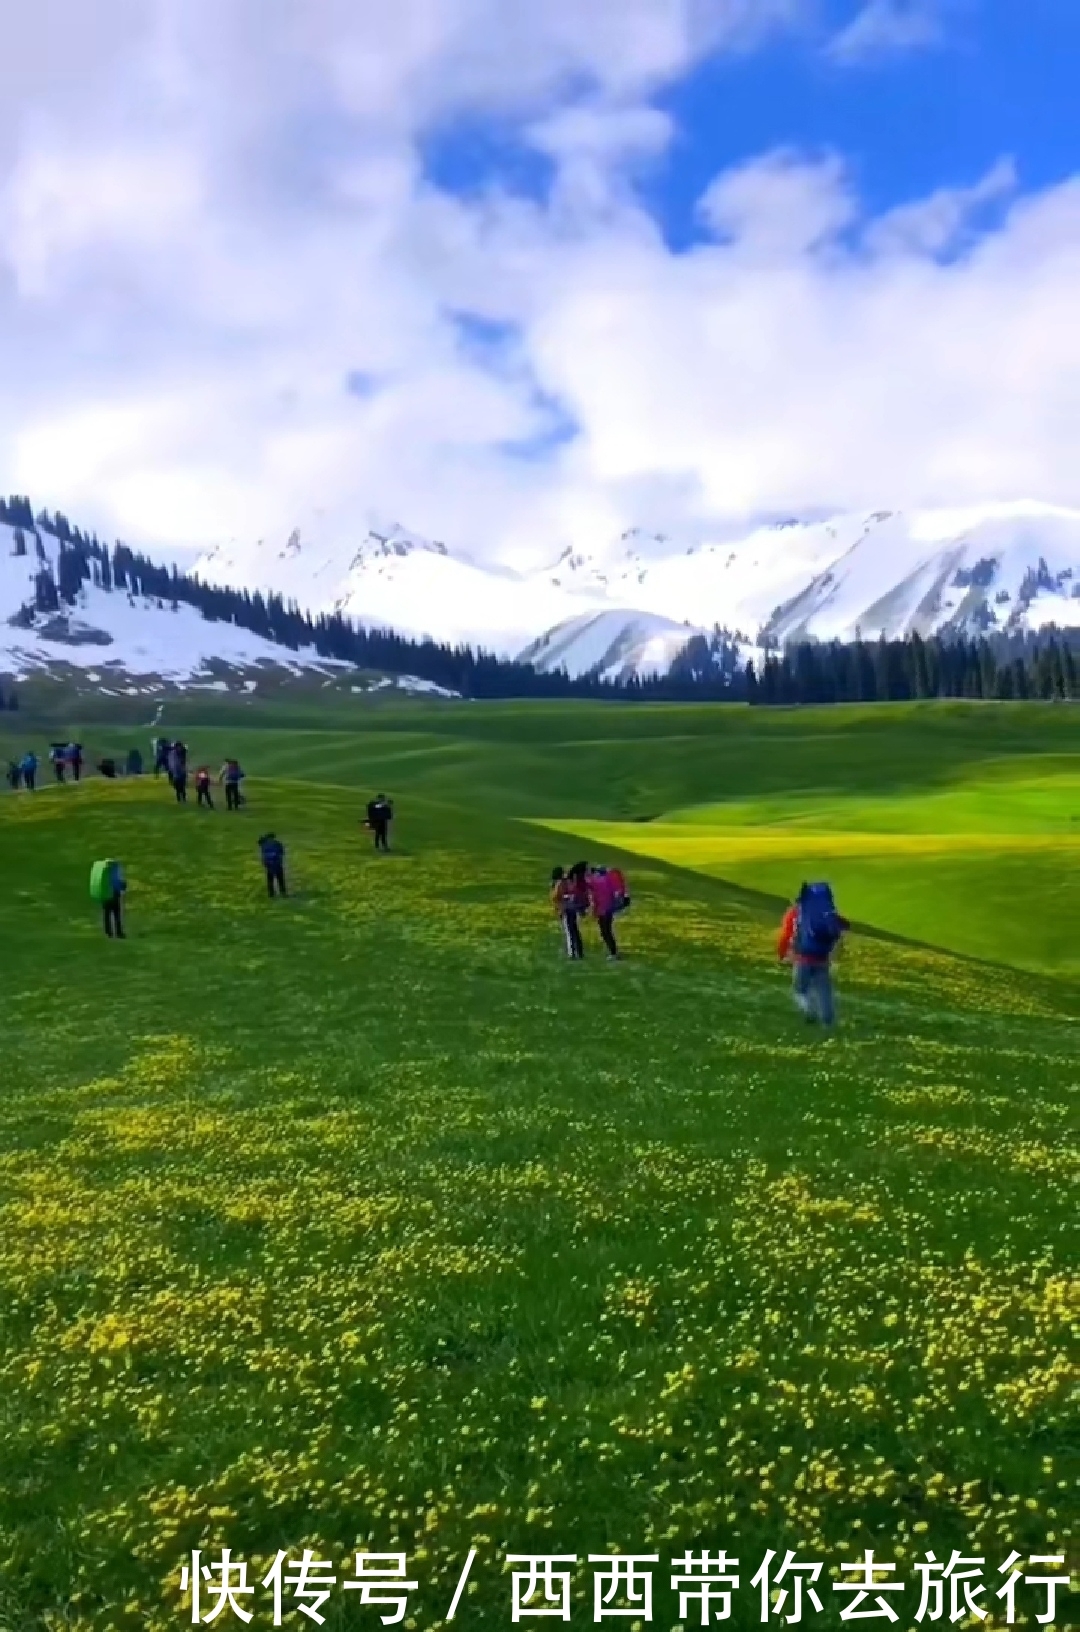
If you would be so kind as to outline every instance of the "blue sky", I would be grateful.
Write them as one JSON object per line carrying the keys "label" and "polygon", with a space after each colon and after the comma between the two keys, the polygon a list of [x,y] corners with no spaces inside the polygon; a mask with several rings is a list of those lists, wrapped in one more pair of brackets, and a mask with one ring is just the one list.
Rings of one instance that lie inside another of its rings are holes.
{"label": "blue sky", "polygon": [[834,147],[851,160],[862,197],[873,214],[946,186],[967,186],[1004,154],[1015,156],[1024,188],[1041,187],[1070,175],[1080,154],[1080,100],[1077,95],[1076,64],[1080,57],[1080,8],[1063,0],[988,0],[944,24],[940,43],[853,64],[834,63],[794,41],[781,42],[748,59],[706,65],[663,98],[685,135],[674,161],[651,194],[669,232],[678,239],[692,228],[692,203],[712,173],[768,147],[791,144],[811,149]]}
{"label": "blue sky", "polygon": [[[967,187],[1005,154],[1016,158],[1022,190],[1040,189],[1071,176],[1080,160],[1080,97],[1076,83],[1080,53],[1080,7],[1071,0],[967,0],[941,7],[937,36],[919,47],[875,52],[851,61],[833,59],[823,45],[859,8],[833,0],[812,28],[774,35],[763,47],[708,59],[653,98],[674,120],[679,134],[671,150],[641,182],[641,191],[672,245],[679,248],[701,237],[694,204],[716,173],[775,147],[838,151],[847,158],[866,208],[874,214],[945,187]],[[443,186],[466,193],[495,180],[539,198],[550,184],[553,165],[527,145],[510,122],[470,120],[432,134],[425,144],[428,172]]]}

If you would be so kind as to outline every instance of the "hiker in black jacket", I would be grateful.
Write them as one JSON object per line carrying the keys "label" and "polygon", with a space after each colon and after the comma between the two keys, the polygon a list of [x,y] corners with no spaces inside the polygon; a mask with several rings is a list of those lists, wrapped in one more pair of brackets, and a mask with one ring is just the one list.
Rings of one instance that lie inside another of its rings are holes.
{"label": "hiker in black jacket", "polygon": [[374,846],[376,850],[389,850],[388,835],[389,827],[393,817],[393,805],[383,794],[379,794],[367,805],[367,826],[374,832]]}

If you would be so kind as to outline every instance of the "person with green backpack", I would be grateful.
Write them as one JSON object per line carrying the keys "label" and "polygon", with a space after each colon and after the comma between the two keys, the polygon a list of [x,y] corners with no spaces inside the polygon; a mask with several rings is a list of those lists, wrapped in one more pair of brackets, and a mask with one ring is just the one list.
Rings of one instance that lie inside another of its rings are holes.
{"label": "person with green backpack", "polygon": [[125,938],[122,919],[122,899],[127,887],[122,867],[118,861],[111,859],[94,862],[89,881],[91,898],[101,906],[105,934],[110,938]]}

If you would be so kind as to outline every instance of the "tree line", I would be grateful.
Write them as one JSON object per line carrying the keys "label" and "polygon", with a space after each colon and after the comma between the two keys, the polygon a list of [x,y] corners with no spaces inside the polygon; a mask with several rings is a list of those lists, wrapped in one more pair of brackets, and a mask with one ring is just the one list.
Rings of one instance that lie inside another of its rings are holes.
{"label": "tree line", "polygon": [[[647,701],[727,701],[761,706],[949,698],[1080,700],[1080,630],[1017,635],[907,637],[903,640],[800,642],[748,661],[742,655],[748,643],[735,632],[721,628],[689,639],[664,676],[618,680],[553,673],[467,645],[414,639],[386,629],[367,628],[337,614],[310,614],[275,593],[208,585],[174,567],[164,567],[119,541],[110,548],[59,513],[34,512],[27,497],[0,498],[0,521],[12,529],[16,554],[38,556],[34,603],[23,611],[24,621],[77,604],[84,584],[173,607],[192,606],[207,620],[233,624],[293,652],[308,651],[366,670],[412,675],[471,698],[611,698]],[[59,542],[55,576],[40,536],[45,531]]]}
{"label": "tree line", "polygon": [[838,643],[800,643],[779,654],[768,654],[758,672],[749,663],[743,678],[748,701],[762,704],[900,701],[934,698],[1080,700],[1080,631],[1050,632],[1039,635],[963,638],[955,636],[911,637],[893,641]]}

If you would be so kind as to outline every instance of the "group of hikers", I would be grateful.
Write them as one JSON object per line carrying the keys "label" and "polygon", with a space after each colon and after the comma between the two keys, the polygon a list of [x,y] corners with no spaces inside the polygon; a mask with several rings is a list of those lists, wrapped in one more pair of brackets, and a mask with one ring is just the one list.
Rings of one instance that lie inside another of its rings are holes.
{"label": "group of hikers", "polygon": [[[49,761],[53,768],[54,780],[59,784],[66,783],[69,771],[74,782],[81,782],[84,764],[84,752],[80,743],[52,743],[49,750]],[[8,760],[6,779],[12,790],[24,789],[29,792],[36,792],[39,757],[32,749],[19,758]],[[122,771],[115,758],[106,756],[99,760],[96,767],[100,775],[107,779],[115,779]],[[140,775],[142,771],[142,754],[133,747],[127,754],[124,768],[127,775]]]}
{"label": "group of hikers", "polygon": [[[792,987],[795,1004],[807,1021],[831,1029],[836,1016],[830,963],[851,923],[838,913],[830,884],[804,882],[783,920],[777,945],[778,960],[792,965]],[[585,954],[581,920],[591,917],[595,922],[609,961],[621,957],[614,933],[614,919],[632,905],[624,874],[618,868],[592,867],[582,860],[567,870],[557,865],[551,875],[550,900],[562,928],[566,955],[571,960],[582,960]]]}
{"label": "group of hikers", "polygon": [[[792,993],[797,1008],[807,1021],[831,1029],[836,1017],[830,962],[851,924],[837,910],[831,886],[823,883],[803,883],[782,922],[777,948],[778,958],[792,965]],[[608,960],[620,959],[614,921],[632,905],[626,878],[618,867],[592,866],[581,860],[567,869],[556,867],[551,874],[550,901],[561,927],[566,958],[579,962],[586,955],[582,921],[593,919]],[[110,859],[93,863],[89,893],[101,907],[104,931],[111,938],[123,938],[123,898],[128,885],[120,862]],[[188,749],[182,741],[157,738],[154,744],[154,776],[165,773],[179,803],[187,803]],[[273,833],[265,833],[256,840],[269,897],[287,895],[284,843]],[[381,792],[368,802],[363,824],[373,835],[375,851],[388,851],[394,804]],[[81,744],[52,743],[49,755],[57,782],[81,779],[83,760]],[[242,787],[245,774],[236,758],[227,758],[216,779],[225,789],[226,810],[237,810],[245,803]],[[32,750],[9,763],[8,780],[12,787],[35,791],[39,760]],[[193,773],[198,805],[214,809],[211,772],[204,764]],[[141,756],[133,749],[128,757],[128,772],[141,773]],[[104,776],[116,776],[116,762],[107,759],[98,766]]]}
{"label": "group of hikers", "polygon": [[[154,741],[154,774],[156,778],[165,773],[178,803],[186,803],[189,777],[187,745],[182,740],[171,741],[162,737]],[[244,802],[242,787],[245,775],[238,760],[227,757],[219,772],[217,780],[225,791],[225,807],[228,812],[238,810]],[[212,777],[209,767],[202,765],[195,770],[194,779],[197,807],[213,810]]]}
{"label": "group of hikers", "polygon": [[[284,869],[285,848],[281,840],[272,832],[259,836],[258,843],[260,857],[264,870],[268,897],[288,895]],[[389,829],[393,816],[392,803],[379,793],[367,806],[365,826],[373,831],[376,852],[389,850]],[[227,761],[226,766],[235,765],[235,761]],[[231,783],[225,781],[227,794]]]}
{"label": "group of hikers", "polygon": [[[90,896],[101,907],[104,932],[110,938],[124,938],[123,917],[123,899],[127,886],[123,868],[116,859],[105,859],[92,864],[90,879]],[[189,774],[189,749],[183,741],[160,737],[154,740],[154,775],[158,778],[164,771],[178,803],[186,803]],[[273,833],[269,832],[258,837],[257,844],[269,898],[287,895],[284,843]],[[380,792],[367,804],[364,826],[373,833],[375,851],[389,851],[389,831],[394,816],[393,803]],[[237,758],[226,758],[218,776],[218,782],[225,787],[226,810],[238,810],[246,803],[242,790],[245,774]],[[207,766],[201,766],[193,773],[198,805],[214,809],[211,772]]]}
{"label": "group of hikers", "polygon": [[550,900],[562,926],[567,957],[576,961],[584,958],[584,943],[581,931],[581,920],[590,916],[594,918],[609,960],[618,960],[619,952],[613,929],[615,917],[632,905],[622,871],[601,866],[591,867],[582,860],[565,871],[561,866],[554,868],[551,877]]}
{"label": "group of hikers", "polygon": [[69,769],[75,783],[81,780],[83,760],[83,750],[81,744],[75,742],[51,744],[49,756],[53,769],[55,782],[63,783]]}
{"label": "group of hikers", "polygon": [[9,760],[7,770],[7,781],[13,790],[23,788],[31,792],[35,791],[37,773],[39,762],[37,755],[30,749],[18,759]]}

